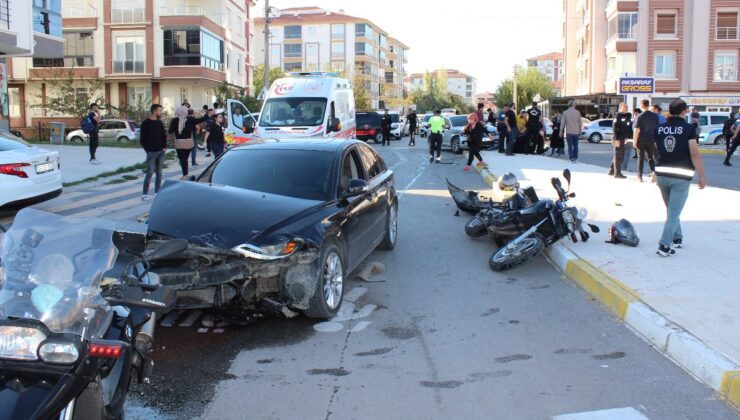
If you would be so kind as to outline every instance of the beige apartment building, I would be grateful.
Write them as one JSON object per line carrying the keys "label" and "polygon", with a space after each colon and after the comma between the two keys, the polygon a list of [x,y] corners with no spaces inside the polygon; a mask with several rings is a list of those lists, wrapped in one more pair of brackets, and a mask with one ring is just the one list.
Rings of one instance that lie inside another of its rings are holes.
{"label": "beige apartment building", "polygon": [[[10,114],[12,127],[32,127],[52,120],[78,124],[77,119],[70,116],[54,115],[44,106],[50,79],[69,70],[76,79],[103,79],[104,101],[116,107],[147,107],[152,103],[161,103],[170,114],[186,99],[197,108],[214,102],[214,88],[224,82],[249,89],[251,82],[251,41],[253,29],[250,23],[250,10],[255,4],[253,0],[62,0],[62,36],[64,40],[64,57],[13,58],[8,65]],[[80,82],[76,93],[84,92],[86,84]]]}
{"label": "beige apartment building", "polygon": [[[473,105],[477,105],[474,95],[477,90],[477,79],[472,76],[455,69],[446,69],[447,85],[447,91],[463,98],[465,102]],[[424,88],[424,73],[413,73],[407,78],[406,83],[408,91],[420,90]],[[438,71],[431,71],[432,81],[436,81],[438,77]]]}
{"label": "beige apartment building", "polygon": [[562,90],[563,64],[563,52],[553,52],[527,59],[527,67],[535,68],[542,74],[547,77],[551,84],[556,97]]}
{"label": "beige apartment building", "polygon": [[612,104],[611,95],[617,93],[618,78],[623,76],[652,77],[656,78],[654,100],[660,103],[667,103],[676,98],[683,98],[700,110],[729,112],[740,107],[740,81],[738,74],[740,47],[740,0],[563,0],[564,21],[563,25],[564,49],[564,96],[593,96],[601,104]]}
{"label": "beige apartment building", "polygon": [[[351,74],[355,71],[360,71],[365,90],[370,94],[372,109],[379,109],[395,106],[403,97],[403,81],[408,50],[407,46],[374,23],[366,19],[348,15],[342,10],[335,12],[317,7],[301,7],[277,10],[270,23],[269,62],[271,67],[280,67],[286,72],[315,71],[333,71]],[[264,18],[255,17],[255,63],[263,63],[265,58],[264,35]]]}

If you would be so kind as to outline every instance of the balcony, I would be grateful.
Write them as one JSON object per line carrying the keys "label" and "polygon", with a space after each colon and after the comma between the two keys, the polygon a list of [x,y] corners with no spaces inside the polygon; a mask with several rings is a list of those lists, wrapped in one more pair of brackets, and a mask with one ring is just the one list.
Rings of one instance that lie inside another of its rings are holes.
{"label": "balcony", "polygon": [[169,6],[167,7],[162,7],[160,14],[162,16],[202,16],[207,18],[219,25],[223,25],[221,15],[215,13],[211,10],[207,8],[198,6]]}
{"label": "balcony", "polygon": [[736,40],[740,39],[740,32],[737,27],[717,27],[716,32],[716,40]]}
{"label": "balcony", "polygon": [[145,73],[145,68],[143,60],[113,60],[113,74],[141,74]]}
{"label": "balcony", "polygon": [[130,9],[111,9],[111,23],[122,24],[137,23],[141,23],[145,22],[145,9],[141,8],[134,8]]}

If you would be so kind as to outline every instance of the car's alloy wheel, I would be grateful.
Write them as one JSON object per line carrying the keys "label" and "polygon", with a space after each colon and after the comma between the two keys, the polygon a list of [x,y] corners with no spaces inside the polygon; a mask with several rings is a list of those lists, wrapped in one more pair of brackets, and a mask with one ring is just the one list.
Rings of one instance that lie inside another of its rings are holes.
{"label": "car's alloy wheel", "polygon": [[451,149],[453,153],[457,154],[461,154],[462,152],[462,148],[460,144],[460,140],[459,137],[453,137],[451,141]]}
{"label": "car's alloy wheel", "polygon": [[80,143],[84,142],[83,138],[79,136],[75,136],[71,138],[70,142]]}
{"label": "car's alloy wheel", "polygon": [[383,139],[382,133],[378,133],[374,136],[374,140],[376,144],[378,144],[382,143]]}
{"label": "car's alloy wheel", "polygon": [[382,241],[378,247],[379,249],[389,251],[394,249],[396,244],[398,227],[398,220],[397,218],[398,206],[395,201],[388,209],[386,223],[386,227],[384,236]]}
{"label": "car's alloy wheel", "polygon": [[344,281],[342,262],[340,256],[335,252],[330,252],[325,259],[323,270],[323,287],[325,303],[330,310],[336,310],[341,302],[343,291],[343,279]]}
{"label": "car's alloy wheel", "polygon": [[120,143],[125,143],[130,141],[128,137],[122,136],[117,139],[117,141]]}
{"label": "car's alloy wheel", "polygon": [[714,141],[714,145],[723,145],[725,144],[725,140],[724,135],[720,135],[716,137]]}
{"label": "car's alloy wheel", "polygon": [[602,138],[601,134],[597,133],[593,133],[589,138],[589,142],[594,143],[600,143],[602,140]]}

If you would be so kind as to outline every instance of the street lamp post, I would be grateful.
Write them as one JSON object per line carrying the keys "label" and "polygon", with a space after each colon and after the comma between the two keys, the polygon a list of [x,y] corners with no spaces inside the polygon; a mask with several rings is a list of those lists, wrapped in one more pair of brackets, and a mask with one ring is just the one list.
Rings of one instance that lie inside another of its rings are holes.
{"label": "street lamp post", "polygon": [[262,96],[266,96],[266,94],[269,90],[270,85],[269,77],[270,69],[269,65],[270,61],[270,47],[270,31],[269,27],[270,21],[270,13],[269,0],[265,0],[265,26],[263,31],[264,37],[265,60],[264,63],[264,75]]}

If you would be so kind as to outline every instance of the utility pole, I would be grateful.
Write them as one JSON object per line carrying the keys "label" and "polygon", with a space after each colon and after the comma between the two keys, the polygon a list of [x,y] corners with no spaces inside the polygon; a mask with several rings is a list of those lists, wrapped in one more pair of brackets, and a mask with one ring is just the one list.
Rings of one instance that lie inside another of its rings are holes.
{"label": "utility pole", "polygon": [[519,113],[517,100],[518,96],[517,75],[517,67],[518,66],[514,65],[513,70],[513,103],[515,104],[514,109],[515,114],[518,115]]}
{"label": "utility pole", "polygon": [[262,93],[266,94],[269,90],[270,86],[269,73],[270,75],[270,35],[271,35],[269,27],[270,21],[270,13],[269,0],[265,0],[265,26],[263,31],[264,37],[264,48],[265,52],[264,57],[265,57],[264,66],[264,72],[263,89]]}

